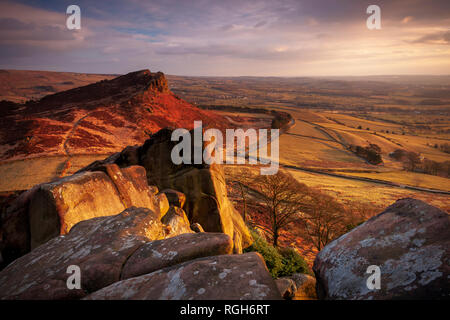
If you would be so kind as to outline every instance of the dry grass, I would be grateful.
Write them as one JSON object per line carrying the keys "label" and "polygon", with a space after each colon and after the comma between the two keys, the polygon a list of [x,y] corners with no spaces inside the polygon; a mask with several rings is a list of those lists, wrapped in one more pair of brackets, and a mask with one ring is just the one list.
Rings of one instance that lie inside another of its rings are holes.
{"label": "dry grass", "polygon": [[446,191],[450,191],[449,179],[437,176],[430,175],[421,173],[401,171],[392,171],[388,172],[343,172],[343,174],[353,176],[370,178],[393,182],[406,185],[433,189],[433,188]]}
{"label": "dry grass", "polygon": [[[50,157],[42,157],[30,159],[5,162],[0,163],[0,192],[20,190],[26,190],[37,184],[50,181],[60,177],[68,158],[64,156],[52,156]],[[106,158],[109,155],[99,155],[76,155],[71,158],[71,166],[64,172],[64,176],[70,175],[94,161]]]}
{"label": "dry grass", "polygon": [[358,181],[333,177],[324,176],[319,174],[304,172],[293,170],[288,170],[296,179],[310,187],[317,188],[335,197],[340,201],[344,202],[359,201],[365,203],[372,204],[376,206],[387,206],[402,198],[410,197],[425,201],[446,211],[450,210],[449,196],[402,189],[400,188],[385,186],[368,182]]}

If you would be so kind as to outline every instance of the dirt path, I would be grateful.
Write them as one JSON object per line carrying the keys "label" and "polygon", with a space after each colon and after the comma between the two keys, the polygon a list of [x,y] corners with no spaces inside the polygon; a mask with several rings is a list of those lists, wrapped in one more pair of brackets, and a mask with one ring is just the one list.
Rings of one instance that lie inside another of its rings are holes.
{"label": "dirt path", "polygon": [[71,160],[72,156],[70,152],[69,153],[68,143],[70,139],[74,134],[79,124],[86,118],[91,114],[91,112],[86,114],[85,115],[74,122],[72,127],[68,133],[66,135],[62,144],[64,152],[67,158],[59,165],[56,173],[56,177],[60,177],[64,176],[65,172],[70,168],[71,164]]}
{"label": "dirt path", "polygon": [[67,144],[70,139],[73,135],[81,121],[88,117],[91,113],[87,113],[87,114],[80,118],[78,120],[73,123],[73,127],[72,128],[67,134],[65,138],[63,143],[63,147],[65,154],[69,157],[71,157]]}

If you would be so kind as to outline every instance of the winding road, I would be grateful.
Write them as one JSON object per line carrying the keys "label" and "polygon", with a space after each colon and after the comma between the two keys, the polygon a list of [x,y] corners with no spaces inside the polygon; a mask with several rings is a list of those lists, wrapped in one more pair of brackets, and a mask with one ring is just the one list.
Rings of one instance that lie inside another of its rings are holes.
{"label": "winding road", "polygon": [[[411,190],[416,191],[438,194],[450,195],[449,191],[427,188],[406,185],[384,180],[362,177],[351,176],[335,173],[325,171],[317,169],[310,168],[284,164],[278,162],[279,167],[292,170],[307,172],[349,180],[359,181],[388,186],[391,187]],[[325,131],[325,132],[332,140],[331,142],[336,142],[344,146],[346,145],[334,138]],[[290,133],[286,131],[281,133],[282,134],[303,136],[299,134]],[[312,137],[308,136],[304,136],[305,137],[317,139],[326,141],[330,142],[331,141],[326,139]],[[290,129],[297,123],[293,120],[290,125]],[[307,121],[303,121],[312,125],[317,125]],[[259,160],[252,157],[248,156],[247,158],[253,158],[256,160]],[[263,160],[269,161],[267,158]]]}

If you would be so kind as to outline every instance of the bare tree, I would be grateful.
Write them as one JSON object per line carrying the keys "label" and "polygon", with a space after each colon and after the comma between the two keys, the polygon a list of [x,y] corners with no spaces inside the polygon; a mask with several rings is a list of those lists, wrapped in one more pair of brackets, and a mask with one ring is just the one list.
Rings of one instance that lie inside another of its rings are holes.
{"label": "bare tree", "polygon": [[380,212],[385,208],[385,207],[377,205],[373,203],[369,203],[355,200],[357,201],[349,201],[346,205],[343,222],[345,223],[345,231],[347,232],[351,230],[357,226],[361,224],[371,217]]}
{"label": "bare tree", "polygon": [[262,220],[266,223],[254,222],[255,226],[267,232],[272,238],[273,245],[278,247],[278,242],[280,231],[287,227],[291,222],[301,219],[300,210],[304,205],[304,201],[307,196],[307,192],[308,188],[304,184],[300,183],[289,174],[281,171],[274,175],[259,175],[253,180],[254,190],[257,192],[263,208],[262,212],[264,216]]}
{"label": "bare tree", "polygon": [[313,244],[319,251],[327,244],[339,236],[346,232],[344,207],[340,204],[332,197],[316,190],[311,190],[306,204],[302,208],[302,217],[301,222],[303,226],[303,237],[313,243]]}

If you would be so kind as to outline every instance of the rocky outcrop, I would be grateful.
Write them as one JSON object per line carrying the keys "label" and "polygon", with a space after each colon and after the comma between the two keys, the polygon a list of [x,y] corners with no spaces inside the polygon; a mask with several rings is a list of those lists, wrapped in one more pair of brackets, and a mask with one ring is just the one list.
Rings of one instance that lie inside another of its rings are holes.
{"label": "rocky outcrop", "polygon": [[224,255],[201,258],[156,271],[149,274],[121,281],[89,295],[85,299],[100,300],[119,300],[123,299],[136,300],[154,300],[158,299],[167,300],[257,300],[277,300],[281,299],[280,294],[274,281],[268,271],[261,256],[256,253],[247,253],[240,255]]}
{"label": "rocky outcrop", "polygon": [[[318,297],[324,299],[449,299],[450,295],[450,219],[448,214],[421,201],[409,198],[400,200],[390,206],[383,212],[327,245],[316,257],[313,268],[317,279],[317,289]],[[380,275],[380,288],[375,287],[376,281],[371,276],[376,276],[375,272],[367,273],[368,267],[373,265],[379,267]]]}
{"label": "rocky outcrop", "polygon": [[[131,149],[115,154],[104,160],[95,162],[80,171],[98,170],[102,165],[113,163],[123,166],[138,164],[146,169],[148,182],[151,185],[155,185],[161,190],[171,189],[181,192],[186,198],[183,207],[191,223],[199,223],[206,232],[222,232],[229,235],[233,240],[235,253],[241,253],[243,248],[248,247],[253,240],[240,214],[236,211],[227,195],[226,184],[223,169],[220,165],[194,164],[185,164],[175,165],[171,158],[172,149],[178,142],[171,141],[172,129],[166,128],[157,132],[140,147],[132,150],[133,156],[125,156],[124,153],[129,154]],[[181,202],[173,198],[183,197],[170,195],[172,201]],[[133,163],[126,163],[127,158],[132,159]]]}
{"label": "rocky outcrop", "polygon": [[[159,215],[149,209],[132,207],[117,215],[94,218],[77,223],[67,234],[52,239],[13,262],[0,272],[0,299],[79,299],[85,297],[92,299],[260,299],[279,299],[280,295],[274,282],[269,273],[261,256],[255,253],[240,255],[231,255],[233,244],[229,236],[222,233],[188,233],[166,239],[170,228],[161,223]],[[73,288],[67,284],[77,284],[72,277],[78,271],[79,279],[79,287]]]}
{"label": "rocky outcrop", "polygon": [[157,185],[161,189],[171,188],[183,192],[187,198],[184,208],[191,223],[198,223],[208,232],[222,232],[231,236],[235,245],[235,252],[242,252],[242,248],[250,245],[252,240],[240,214],[236,211],[228,198],[223,170],[220,165],[195,164],[191,165],[186,164],[178,165],[173,164],[171,157],[172,148],[178,143],[171,140],[172,130],[165,129],[160,131],[145,143],[139,151],[140,157],[140,164],[146,168],[149,183]]}
{"label": "rocky outcrop", "polygon": [[32,249],[61,234],[66,234],[78,222],[92,218],[115,215],[132,206],[148,208],[160,217],[168,211],[168,202],[164,194],[159,197],[155,197],[158,190],[155,186],[148,187],[145,169],[139,166],[132,166],[120,169],[116,164],[108,164],[96,169],[101,171],[87,171],[51,182],[39,185],[21,195],[2,215],[2,239],[1,248],[2,256],[8,263]]}
{"label": "rocky outcrop", "polygon": [[[1,218],[3,239],[0,247],[3,259],[9,262],[54,237],[68,232],[73,225],[80,221],[96,217],[116,214],[132,206],[149,208],[160,215],[175,230],[170,234],[175,235],[186,232],[192,232],[190,224],[200,225],[205,232],[223,232],[233,239],[233,252],[242,253],[243,248],[248,247],[253,240],[241,216],[234,208],[227,195],[223,168],[218,165],[174,165],[171,158],[171,152],[175,142],[171,141],[171,129],[163,129],[157,133],[141,147],[127,147],[122,152],[114,154],[102,161],[96,161],[73,175],[40,185],[24,194],[18,202],[13,204]],[[167,216],[170,206],[169,197],[174,209]],[[158,189],[165,191],[158,193]]]}
{"label": "rocky outcrop", "polygon": [[[133,253],[146,242],[165,238],[165,228],[159,220],[158,214],[148,209],[142,208],[131,208],[115,216],[96,218],[80,222],[73,227],[68,234],[54,238],[13,262],[0,272],[0,299],[69,299],[80,298],[88,294],[120,280],[121,271],[124,264]],[[67,270],[70,265],[79,266],[81,273],[81,288],[69,290],[66,283],[69,276]]]}

